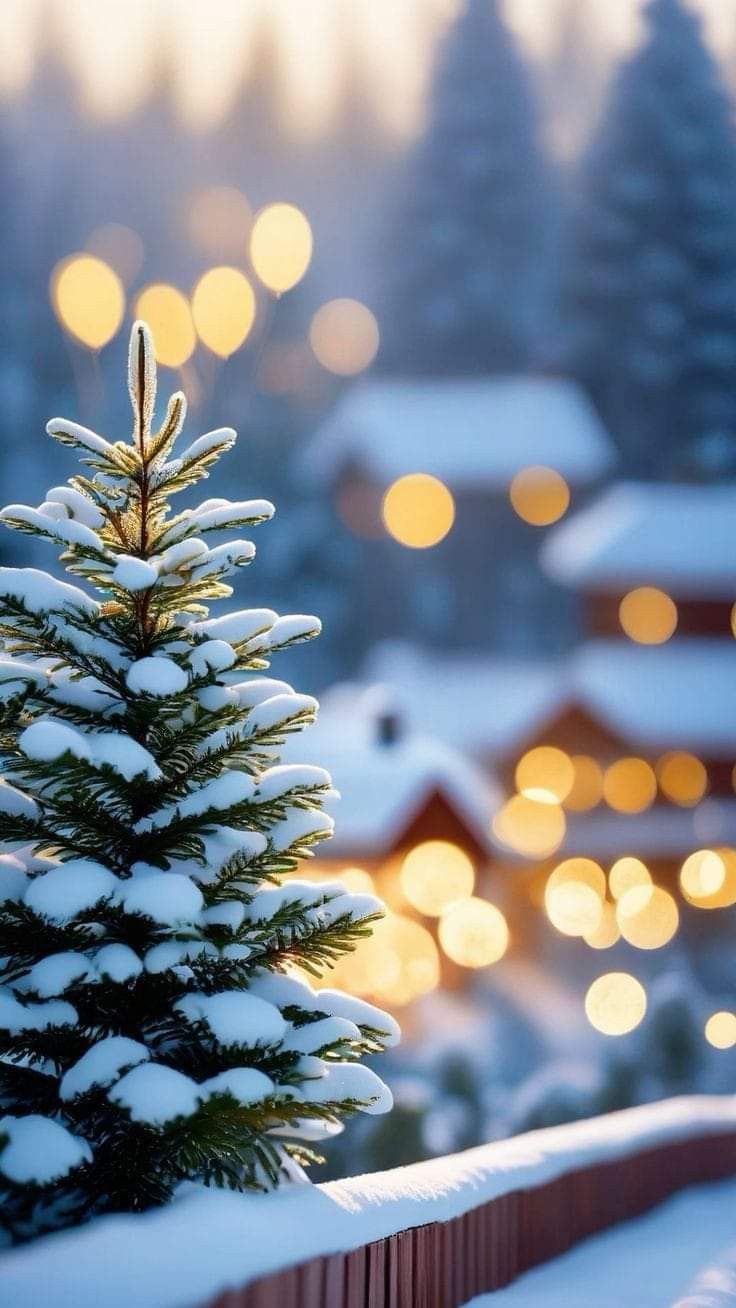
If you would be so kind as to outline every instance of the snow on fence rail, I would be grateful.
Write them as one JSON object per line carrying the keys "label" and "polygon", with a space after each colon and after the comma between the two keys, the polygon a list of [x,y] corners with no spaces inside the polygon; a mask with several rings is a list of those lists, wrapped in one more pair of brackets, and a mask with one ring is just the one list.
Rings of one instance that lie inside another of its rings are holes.
{"label": "snow on fence rail", "polygon": [[225,1192],[193,1192],[169,1207],[145,1214],[103,1217],[76,1231],[44,1238],[0,1256],[0,1304],[24,1308],[174,1308],[455,1308],[475,1295],[505,1285],[520,1272],[558,1254],[595,1231],[642,1212],[688,1184],[736,1174],[736,1097],[693,1096],[665,1101],[566,1126],[539,1131],[425,1163],[318,1186],[295,1186],[267,1196],[243,1196]]}

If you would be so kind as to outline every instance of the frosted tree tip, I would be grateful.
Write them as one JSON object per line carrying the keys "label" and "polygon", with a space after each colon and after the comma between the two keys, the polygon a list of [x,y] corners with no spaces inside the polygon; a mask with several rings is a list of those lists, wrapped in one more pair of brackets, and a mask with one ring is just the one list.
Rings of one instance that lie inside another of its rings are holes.
{"label": "frosted tree tip", "polygon": [[131,330],[128,365],[128,387],[137,427],[145,433],[150,430],[157,389],[156,359],[152,334],[147,324],[139,319],[134,322]]}

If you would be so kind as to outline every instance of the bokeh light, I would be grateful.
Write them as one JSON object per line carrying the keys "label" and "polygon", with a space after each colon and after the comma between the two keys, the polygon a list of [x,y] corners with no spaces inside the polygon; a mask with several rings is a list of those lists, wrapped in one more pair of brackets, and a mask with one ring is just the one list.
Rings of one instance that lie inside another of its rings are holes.
{"label": "bokeh light", "polygon": [[447,487],[435,477],[420,472],[400,477],[387,489],[382,502],[382,518],[387,531],[396,541],[407,547],[417,549],[428,548],[438,544],[449,532],[455,519],[455,507],[453,498]]}
{"label": "bokeh light", "polygon": [[302,279],[310,263],[313,245],[311,227],[305,215],[295,206],[285,203],[275,203],[266,206],[258,213],[253,224],[250,240],[250,258],[254,271],[264,286],[275,293],[280,294],[292,288]]}
{"label": "bokeh light", "polygon": [[646,993],[640,982],[630,974],[622,972],[610,972],[596,979],[589,988],[585,1000],[585,1011],[589,1022],[600,1033],[610,1036],[622,1036],[634,1030],[643,1019],[647,1006]]}
{"label": "bokeh light", "polygon": [[59,262],[53,270],[50,281],[50,290],[52,305],[59,321],[68,332],[89,349],[97,350],[106,345],[117,332],[122,322],[125,310],[125,296],[122,283],[116,272],[99,257],[81,252]]}
{"label": "bokeh light", "polygon": [[492,965],[505,955],[509,941],[508,927],[504,916],[496,906],[483,899],[473,897],[455,903],[441,917],[439,925],[439,939],[443,950],[452,961],[466,968],[479,968]]}
{"label": "bokeh light", "polygon": [[545,889],[545,910],[552,925],[563,934],[575,937],[594,932],[599,928],[602,919],[603,901],[606,890],[606,878],[600,866],[592,860],[585,858],[570,858],[559,864],[548,877]]}
{"label": "bokeh light", "polygon": [[627,890],[617,902],[616,916],[621,935],[630,944],[642,950],[658,949],[667,944],[675,935],[679,922],[679,913],[674,897],[662,888],[652,885],[639,885]]}
{"label": "bokeh light", "polygon": [[619,812],[626,813],[639,813],[649,808],[656,798],[657,788],[655,773],[649,764],[641,758],[627,757],[616,761],[607,768],[604,775],[603,788],[604,797],[609,806]]}
{"label": "bokeh light", "polygon": [[371,937],[361,942],[354,952],[339,959],[330,974],[330,984],[363,997],[371,997],[390,1008],[403,1006],[436,988],[440,979],[440,962],[438,949],[430,932],[424,926],[407,916],[391,912],[374,926]]}
{"label": "bokeh light", "polygon": [[309,329],[309,340],[316,359],[327,370],[339,376],[352,376],[366,369],[372,362],[378,350],[380,337],[376,318],[369,308],[355,299],[341,298],[324,303],[314,314]]}
{"label": "bokeh light", "polygon": [[651,875],[647,867],[640,859],[630,856],[623,856],[614,862],[609,872],[609,887],[612,897],[617,900],[623,897],[627,891],[635,887],[651,885],[652,881]]}
{"label": "bokeh light", "polygon": [[196,331],[201,341],[214,353],[223,358],[228,357],[241,347],[251,330],[256,315],[256,298],[249,281],[241,271],[234,267],[220,266],[206,271],[196,284],[192,297],[192,317]]}
{"label": "bokeh light", "polygon": [[559,805],[544,803],[519,795],[513,795],[495,814],[492,825],[493,833],[498,840],[524,856],[532,858],[542,858],[554,853],[561,845],[566,833],[566,824],[564,812]]}
{"label": "bokeh light", "polygon": [[729,847],[718,847],[714,849],[703,849],[695,851],[685,859],[680,871],[680,886],[684,899],[695,907],[708,910],[729,907],[736,903],[736,851]]}
{"label": "bokeh light", "polygon": [[222,185],[204,188],[192,197],[188,217],[188,228],[191,239],[196,246],[213,259],[241,259],[246,250],[252,215],[249,203],[245,195],[235,187]]}
{"label": "bokeh light", "polygon": [[654,645],[666,642],[673,634],[676,628],[678,619],[677,607],[671,598],[659,588],[644,586],[630,591],[621,601],[619,608],[619,618],[622,629],[629,638],[636,643]]}
{"label": "bokeh light", "polygon": [[566,512],[570,502],[570,491],[564,478],[552,468],[541,466],[533,466],[522,469],[515,475],[510,485],[509,492],[510,501],[517,515],[530,525],[541,527],[549,525],[559,520]]}
{"label": "bokeh light", "polygon": [[[342,869],[337,873],[337,878],[351,894],[375,894],[375,886],[373,878],[370,873],[359,867],[350,866]],[[335,875],[331,874],[324,879],[333,880]]]}
{"label": "bokeh light", "polygon": [[731,1049],[736,1043],[736,1015],[728,1011],[722,1010],[712,1014],[706,1021],[704,1029],[705,1037],[709,1044],[715,1048],[721,1050]]}
{"label": "bokeh light", "polygon": [[600,920],[597,926],[592,930],[584,933],[583,938],[586,944],[591,948],[597,950],[604,950],[613,946],[621,938],[614,906],[608,901],[602,903]]}
{"label": "bokeh light", "polygon": [[606,892],[606,878],[602,868],[594,860],[583,857],[574,857],[563,860],[549,875],[546,885],[546,891],[549,892],[567,883],[574,882],[580,882],[590,887],[598,898],[604,900]]}
{"label": "bokeh light", "polygon": [[117,223],[109,223],[96,228],[87,239],[86,246],[87,250],[106,262],[118,275],[124,284],[128,285],[136,279],[142,268],[144,259],[144,248],[142,240],[138,233],[128,226]]}
{"label": "bokeh light", "polygon": [[472,896],[475,878],[474,870],[470,857],[458,846],[448,841],[432,840],[421,843],[409,852],[403,862],[400,874],[400,882],[403,894],[409,903],[420,912],[428,916],[440,916],[453,902]]}
{"label": "bokeh light", "polygon": [[665,755],[659,760],[656,770],[660,788],[667,798],[681,806],[694,806],[704,797],[708,782],[707,772],[701,761],[692,754],[681,751],[675,751]]}
{"label": "bokeh light", "polygon": [[565,807],[572,812],[587,812],[599,804],[603,795],[603,771],[595,759],[587,755],[572,755],[571,760],[573,771],[573,783],[564,800]]}
{"label": "bokeh light", "polygon": [[188,300],[176,287],[163,283],[156,283],[145,288],[138,296],[135,307],[135,315],[147,323],[152,333],[156,358],[160,364],[174,368],[181,367],[190,357],[196,347],[196,335]]}
{"label": "bokeh light", "polygon": [[518,762],[515,773],[516,787],[525,797],[545,803],[561,803],[566,799],[574,784],[575,774],[573,762],[565,752],[553,746],[539,746],[527,752]]}

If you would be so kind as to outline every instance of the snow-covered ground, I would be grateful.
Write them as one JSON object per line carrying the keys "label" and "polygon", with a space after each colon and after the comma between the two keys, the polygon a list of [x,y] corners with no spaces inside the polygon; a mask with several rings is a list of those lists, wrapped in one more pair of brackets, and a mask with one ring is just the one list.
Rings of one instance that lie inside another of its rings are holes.
{"label": "snow-covered ground", "polygon": [[[736,1243],[736,1180],[694,1187],[676,1195],[647,1214],[584,1241],[568,1253],[522,1275],[507,1288],[472,1300],[473,1308],[669,1308],[683,1296],[703,1268],[718,1261],[723,1251]],[[712,1301],[698,1298],[698,1304],[704,1308]]]}

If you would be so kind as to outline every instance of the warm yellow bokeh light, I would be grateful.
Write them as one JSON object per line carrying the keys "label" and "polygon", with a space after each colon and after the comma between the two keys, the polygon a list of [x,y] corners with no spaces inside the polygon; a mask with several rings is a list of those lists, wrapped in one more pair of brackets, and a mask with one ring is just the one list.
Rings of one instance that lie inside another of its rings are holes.
{"label": "warm yellow bokeh light", "polygon": [[609,886],[612,897],[617,900],[623,897],[627,891],[639,886],[649,886],[652,882],[651,875],[647,867],[640,859],[630,856],[623,856],[614,863],[609,872]]}
{"label": "warm yellow bokeh light", "polygon": [[593,982],[588,990],[585,1001],[585,1011],[589,1022],[597,1031],[609,1036],[622,1036],[634,1030],[643,1019],[647,1006],[646,993],[640,982],[628,973],[612,972],[603,975]]}
{"label": "warm yellow bokeh light", "polygon": [[[373,877],[362,868],[349,866],[341,869],[337,875],[337,879],[341,882],[350,893],[359,894],[375,894],[375,888]],[[332,874],[329,879],[335,879]]]}
{"label": "warm yellow bokeh light", "polygon": [[246,250],[252,216],[250,206],[244,194],[234,187],[222,185],[205,188],[199,191],[192,197],[188,220],[189,233],[193,242],[209,256],[215,259],[226,258],[241,259]]}
{"label": "warm yellow bokeh light", "polygon": [[568,881],[545,891],[545,908],[551,924],[562,934],[574,937],[580,937],[597,930],[601,923],[603,906],[600,898],[590,886],[582,881]]}
{"label": "warm yellow bokeh light", "polygon": [[619,621],[624,632],[631,640],[641,644],[655,645],[666,642],[673,634],[676,628],[678,619],[677,607],[671,598],[664,592],[657,588],[644,586],[631,590],[621,601],[619,608]]}
{"label": "warm yellow bokeh light", "polygon": [[119,329],[125,312],[125,296],[122,283],[116,272],[101,259],[93,255],[81,253],[63,260],[54,267],[50,281],[50,291],[53,308],[63,327],[82,344],[93,350],[100,349],[109,342]]}
{"label": "warm yellow bokeh light", "polygon": [[196,345],[196,337],[189,303],[186,297],[174,286],[162,283],[157,283],[149,286],[141,292],[137,299],[135,309],[136,317],[145,320],[152,333],[156,358],[160,364],[174,368],[181,367],[190,357]]}
{"label": "warm yellow bokeh light", "polygon": [[330,975],[330,984],[361,996],[373,998],[389,1007],[401,1007],[436,988],[440,979],[439,952],[430,932],[421,924],[406,916],[389,912],[386,917],[377,923],[370,938],[361,942],[354,952],[343,956],[336,964]]}
{"label": "warm yellow bokeh light", "polygon": [[455,507],[453,498],[447,487],[435,477],[420,472],[400,477],[388,489],[383,498],[381,511],[385,529],[396,541],[407,547],[416,549],[429,548],[439,543],[449,532],[455,519]]}
{"label": "warm yellow bokeh light", "polygon": [[87,239],[86,247],[90,252],[109,264],[122,280],[125,285],[129,285],[139,274],[144,262],[144,248],[142,240],[138,233],[129,227],[118,223],[107,223],[95,229]]}
{"label": "warm yellow bokeh light", "polygon": [[400,875],[400,883],[405,898],[418,911],[428,916],[440,916],[453,902],[472,896],[475,877],[473,866],[467,854],[457,845],[444,841],[434,840],[421,843],[408,853],[403,862]]}
{"label": "warm yellow bokeh light", "polygon": [[729,1011],[721,1010],[711,1015],[705,1023],[704,1033],[706,1039],[714,1048],[722,1050],[729,1049],[736,1045],[736,1015]]}
{"label": "warm yellow bokeh light", "polygon": [[602,907],[601,917],[597,927],[591,931],[584,933],[583,938],[587,945],[596,950],[604,950],[613,946],[619,940],[620,934],[614,906],[608,902],[603,902]]}
{"label": "warm yellow bokeh light", "polygon": [[667,798],[681,806],[694,806],[704,797],[708,782],[707,772],[701,761],[692,754],[681,751],[675,751],[665,755],[659,760],[656,770],[660,788]]}
{"label": "warm yellow bokeh light", "polygon": [[730,616],[730,620],[732,633],[736,638],[736,602],[732,607]]}
{"label": "warm yellow bokeh light", "polygon": [[254,271],[264,286],[277,294],[287,291],[297,284],[303,277],[311,260],[313,244],[311,228],[306,216],[294,206],[286,203],[275,203],[267,206],[258,213],[253,224],[250,240],[250,257]]}
{"label": "warm yellow bokeh light", "polygon": [[596,760],[586,755],[572,755],[571,760],[573,768],[573,783],[564,801],[566,808],[573,812],[587,812],[600,803],[603,793],[603,772]]}
{"label": "warm yellow bokeh light", "polygon": [[559,887],[571,882],[580,882],[590,887],[597,897],[601,900],[605,899],[606,889],[606,878],[602,868],[594,860],[583,857],[574,857],[563,860],[550,874],[546,883],[546,892],[550,892]]}
{"label": "warm yellow bokeh light", "polygon": [[192,315],[195,328],[200,339],[212,352],[223,358],[229,357],[242,346],[252,327],[256,312],[256,298],[249,281],[239,269],[227,266],[220,266],[207,271],[197,282],[192,295]]}
{"label": "warm yellow bokeh light", "polygon": [[559,520],[566,512],[570,502],[570,491],[564,478],[552,468],[541,466],[533,466],[522,469],[514,476],[509,489],[509,496],[513,507],[518,516],[531,525],[536,526],[547,526]]}
{"label": "warm yellow bokeh light", "polygon": [[540,802],[556,804],[564,801],[573,787],[575,777],[574,766],[571,759],[564,751],[552,746],[539,746],[527,752],[518,762],[515,773],[516,788],[526,797]]}
{"label": "warm yellow bokeh light", "polygon": [[675,936],[679,922],[679,912],[673,896],[660,887],[652,885],[640,885],[627,890],[617,902],[616,913],[617,922],[622,936],[628,943],[640,949],[648,950],[662,948]]}
{"label": "warm yellow bokeh light", "polygon": [[728,847],[718,847],[714,849],[703,849],[696,851],[685,859],[680,872],[680,886],[684,899],[695,907],[708,910],[729,907],[736,903],[736,851]]}
{"label": "warm yellow bokeh light", "polygon": [[554,853],[561,845],[566,833],[566,822],[564,813],[559,805],[538,802],[521,795],[513,795],[495,814],[492,826],[493,832],[497,839],[524,856],[532,858],[542,858]]}
{"label": "warm yellow bokeh light", "polygon": [[641,758],[627,757],[619,760],[608,767],[604,775],[603,788],[604,798],[610,807],[622,813],[639,813],[649,808],[656,798],[657,786],[655,774],[650,765]]}
{"label": "warm yellow bokeh light", "polygon": [[348,298],[333,299],[322,305],[313,316],[309,330],[309,340],[316,359],[327,370],[339,376],[352,376],[366,369],[373,361],[378,350],[380,337],[377,321],[370,309],[359,301]]}
{"label": "warm yellow bokeh light", "polygon": [[505,953],[510,939],[506,920],[498,908],[483,899],[474,897],[454,903],[442,916],[439,923],[439,937],[442,948],[449,958],[459,965],[470,968],[478,968],[495,964]]}

